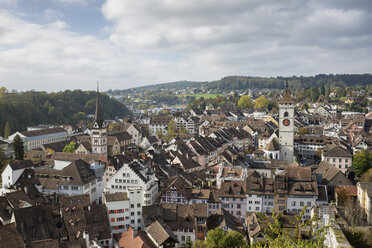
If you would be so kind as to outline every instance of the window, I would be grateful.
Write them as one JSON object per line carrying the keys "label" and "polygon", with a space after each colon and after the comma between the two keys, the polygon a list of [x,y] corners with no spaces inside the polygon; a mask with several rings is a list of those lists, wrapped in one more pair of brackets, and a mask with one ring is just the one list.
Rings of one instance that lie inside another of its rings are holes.
{"label": "window", "polygon": [[284,206],[279,206],[279,210],[284,210]]}
{"label": "window", "polygon": [[345,159],[346,164],[348,161],[348,159]]}
{"label": "window", "polygon": [[291,201],[291,206],[296,206],[296,202],[294,200],[292,203]]}
{"label": "window", "polygon": [[115,218],[111,218],[111,222],[115,222]]}
{"label": "window", "polygon": [[185,236],[181,236],[182,241],[185,241],[186,237],[185,239]]}
{"label": "window", "polygon": [[339,162],[342,162],[342,159],[340,157]]}
{"label": "window", "polygon": [[260,201],[255,201],[255,204],[260,204]]}
{"label": "window", "polygon": [[284,113],[284,117],[288,117],[288,115],[289,115],[287,111],[285,112]]}
{"label": "window", "polygon": [[259,207],[256,207],[256,211],[259,211]]}
{"label": "window", "polygon": [[141,204],[139,203],[138,202],[137,207],[141,207]]}
{"label": "window", "polygon": [[131,212],[131,216],[134,216],[134,212]]}
{"label": "window", "polygon": [[134,208],[134,204],[131,204],[131,208]]}
{"label": "window", "polygon": [[333,162],[337,161],[335,160],[337,159],[333,158]]}
{"label": "window", "polygon": [[300,206],[304,206],[304,202],[301,201],[300,204]]}
{"label": "window", "polygon": [[141,215],[141,212],[139,211],[138,210],[137,215]]}
{"label": "window", "polygon": [[141,223],[141,219],[139,219],[136,221],[140,224]]}

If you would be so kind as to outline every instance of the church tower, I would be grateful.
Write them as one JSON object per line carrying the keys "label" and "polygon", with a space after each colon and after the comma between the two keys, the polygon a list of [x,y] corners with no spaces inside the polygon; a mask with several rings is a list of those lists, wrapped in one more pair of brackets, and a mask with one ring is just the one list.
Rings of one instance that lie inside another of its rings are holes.
{"label": "church tower", "polygon": [[103,119],[102,115],[100,97],[99,88],[97,83],[97,93],[96,106],[96,110],[94,124],[92,129],[91,140],[92,153],[95,154],[100,154],[106,157],[107,159],[107,126]]}
{"label": "church tower", "polygon": [[282,98],[279,104],[279,135],[280,151],[280,155],[281,159],[287,161],[290,165],[294,160],[294,108],[295,103],[291,96],[290,91],[288,87],[288,82],[286,82],[286,88]]}

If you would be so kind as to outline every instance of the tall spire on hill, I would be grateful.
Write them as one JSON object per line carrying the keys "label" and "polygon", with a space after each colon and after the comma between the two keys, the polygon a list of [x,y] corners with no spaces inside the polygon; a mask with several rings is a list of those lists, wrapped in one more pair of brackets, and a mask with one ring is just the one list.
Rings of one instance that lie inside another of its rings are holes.
{"label": "tall spire on hill", "polygon": [[99,83],[97,80],[97,92],[96,105],[95,122],[98,126],[100,128],[104,127],[103,126],[103,122],[104,122],[102,115],[101,106],[100,98],[99,87]]}

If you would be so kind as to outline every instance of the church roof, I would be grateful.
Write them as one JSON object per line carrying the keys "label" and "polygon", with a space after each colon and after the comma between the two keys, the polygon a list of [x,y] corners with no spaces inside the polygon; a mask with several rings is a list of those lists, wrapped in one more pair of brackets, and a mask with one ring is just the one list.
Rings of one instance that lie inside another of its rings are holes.
{"label": "church roof", "polygon": [[104,120],[102,114],[100,98],[100,95],[98,85],[97,87],[97,93],[96,106],[95,119],[95,123],[97,123],[98,127],[101,128],[103,127]]}
{"label": "church roof", "polygon": [[291,96],[291,93],[288,87],[288,83],[286,83],[286,88],[282,98],[280,102],[278,103],[281,104],[295,104],[295,103]]}

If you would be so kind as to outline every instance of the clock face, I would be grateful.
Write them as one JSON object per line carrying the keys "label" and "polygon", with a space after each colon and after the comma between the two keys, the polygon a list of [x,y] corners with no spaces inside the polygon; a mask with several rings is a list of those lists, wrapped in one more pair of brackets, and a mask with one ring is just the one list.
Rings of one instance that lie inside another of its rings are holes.
{"label": "clock face", "polygon": [[285,126],[289,126],[290,122],[288,119],[284,119],[283,122],[284,127]]}

